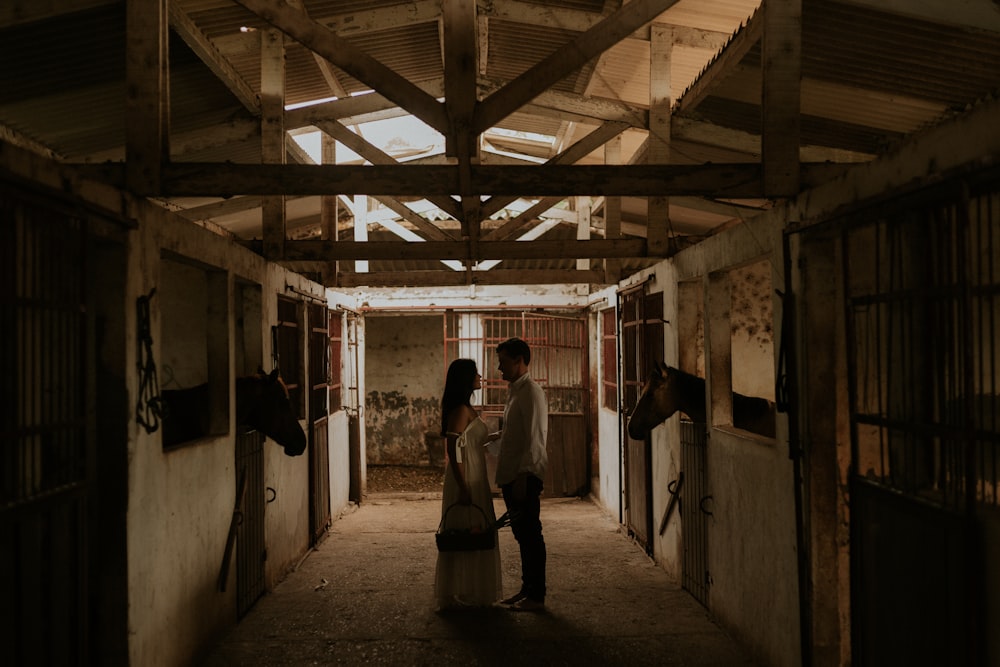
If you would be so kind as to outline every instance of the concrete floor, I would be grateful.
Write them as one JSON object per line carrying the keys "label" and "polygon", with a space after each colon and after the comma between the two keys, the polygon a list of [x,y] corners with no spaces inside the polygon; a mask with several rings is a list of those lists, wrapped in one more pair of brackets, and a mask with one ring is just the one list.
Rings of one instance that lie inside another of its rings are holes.
{"label": "concrete floor", "polygon": [[[543,500],[542,521],[548,552],[548,596],[544,613],[514,612],[499,607],[464,612],[436,613],[432,593],[436,553],[434,537],[440,510],[440,494],[373,495],[358,508],[334,522],[326,539],[274,590],[260,599],[244,620],[209,653],[203,667],[239,665],[546,665],[645,665],[699,667],[753,666],[747,652],[723,632],[703,608],[620,531],[620,526],[592,501],[573,498]],[[499,531],[505,595],[518,591],[520,577],[518,549],[509,528]],[[496,499],[497,515],[502,514],[502,500]]]}

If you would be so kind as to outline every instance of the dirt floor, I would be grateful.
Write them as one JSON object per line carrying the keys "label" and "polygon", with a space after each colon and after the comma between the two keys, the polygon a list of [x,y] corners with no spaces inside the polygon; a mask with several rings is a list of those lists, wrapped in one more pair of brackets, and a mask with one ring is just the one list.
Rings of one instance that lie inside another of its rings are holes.
{"label": "dirt floor", "polygon": [[407,465],[376,465],[368,464],[367,469],[367,493],[428,492],[441,491],[444,483],[444,467],[438,467]]}
{"label": "dirt floor", "polygon": [[[497,605],[437,613],[434,588],[437,556],[434,535],[442,509],[439,493],[381,493],[354,507],[333,523],[328,534],[288,576],[254,604],[254,608],[195,664],[205,667],[300,667],[306,665],[397,667],[447,667],[454,665],[541,667],[750,667],[754,664],[747,650],[726,634],[707,611],[625,534],[617,521],[589,499],[573,498],[542,499],[542,508],[547,554],[547,593],[545,612],[514,612]],[[503,595],[512,595],[520,586],[520,556],[510,528],[498,531]],[[377,470],[373,479],[396,478],[396,484],[412,487],[423,474],[405,469]],[[498,498],[493,505],[498,514],[504,510]]]}

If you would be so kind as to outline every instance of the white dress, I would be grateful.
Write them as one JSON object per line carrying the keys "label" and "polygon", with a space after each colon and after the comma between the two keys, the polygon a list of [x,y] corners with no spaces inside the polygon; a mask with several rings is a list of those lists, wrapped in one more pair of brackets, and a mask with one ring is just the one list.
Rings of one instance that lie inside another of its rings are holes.
{"label": "white dress", "polygon": [[[492,604],[502,597],[501,570],[498,544],[493,550],[438,552],[435,579],[435,596],[439,607],[443,608],[464,605],[480,606]],[[456,450],[461,450],[460,456],[473,504],[481,507],[490,526],[495,523],[495,515],[484,450],[484,444],[488,435],[488,427],[482,419],[478,418],[471,422],[456,442]],[[469,525],[481,525],[483,517],[475,507],[456,505],[447,516],[447,527],[459,527]],[[459,486],[449,463],[446,471],[442,503],[442,514],[459,499]]]}

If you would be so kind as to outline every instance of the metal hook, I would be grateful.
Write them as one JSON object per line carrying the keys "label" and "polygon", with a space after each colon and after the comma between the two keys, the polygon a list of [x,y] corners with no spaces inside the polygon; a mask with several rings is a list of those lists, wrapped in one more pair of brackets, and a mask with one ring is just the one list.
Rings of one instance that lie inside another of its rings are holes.
{"label": "metal hook", "polygon": [[266,487],[266,491],[270,493],[270,498],[266,499],[266,503],[271,503],[275,501],[276,497],[276,491],[274,488],[270,487]]}

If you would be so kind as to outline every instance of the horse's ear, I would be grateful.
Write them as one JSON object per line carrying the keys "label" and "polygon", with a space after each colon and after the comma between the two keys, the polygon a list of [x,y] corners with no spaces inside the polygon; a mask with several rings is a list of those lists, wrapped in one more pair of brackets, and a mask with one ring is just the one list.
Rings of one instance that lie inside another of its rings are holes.
{"label": "horse's ear", "polygon": [[274,381],[275,381],[280,377],[280,373],[278,368],[276,368],[272,370],[272,372],[268,375],[268,379],[273,382]]}
{"label": "horse's ear", "polygon": [[659,372],[662,377],[666,378],[669,374],[668,367],[666,363],[662,361],[657,362]]}
{"label": "horse's ear", "polygon": [[267,375],[267,374],[263,367],[259,365],[257,371],[257,375],[262,376],[262,377]]}

